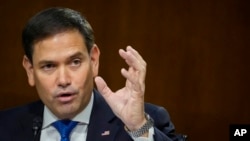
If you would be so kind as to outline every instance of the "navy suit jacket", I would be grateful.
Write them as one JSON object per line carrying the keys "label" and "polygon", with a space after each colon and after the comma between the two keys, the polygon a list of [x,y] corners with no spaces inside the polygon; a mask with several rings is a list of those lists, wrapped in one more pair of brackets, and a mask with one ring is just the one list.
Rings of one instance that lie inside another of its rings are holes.
{"label": "navy suit jacket", "polygon": [[[34,127],[40,126],[41,128],[42,123],[39,125],[35,125],[40,123],[35,120],[40,119],[41,123],[42,121],[44,105],[41,101],[38,101],[21,107],[14,108],[0,112],[0,141],[32,141],[39,140],[40,136],[40,131],[37,135],[33,135],[35,134]],[[127,133],[124,128],[124,124],[120,119],[116,117],[108,105],[100,94],[94,89],[94,102],[89,124],[88,126],[87,141],[132,141],[131,137]],[[174,127],[171,121],[168,113],[163,107],[159,107],[151,104],[145,104],[145,111],[155,120],[154,127],[154,137],[155,141],[164,141],[181,140],[181,137],[174,133]],[[101,134],[108,130],[110,134],[104,136]],[[34,136],[36,136],[36,140]]]}

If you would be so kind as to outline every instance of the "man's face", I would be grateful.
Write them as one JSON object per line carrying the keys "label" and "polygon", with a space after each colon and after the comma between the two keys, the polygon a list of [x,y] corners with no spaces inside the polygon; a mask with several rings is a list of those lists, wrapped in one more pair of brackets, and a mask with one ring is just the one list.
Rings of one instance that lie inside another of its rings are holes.
{"label": "man's face", "polygon": [[33,59],[33,63],[32,65],[25,55],[24,57],[23,63],[28,75],[29,84],[36,87],[38,94],[41,99],[45,104],[57,117],[62,119],[69,118],[73,117],[84,109],[88,103],[93,89],[93,78],[98,74],[99,58],[99,51],[98,46],[94,45],[89,54],[88,52],[84,40],[82,36],[77,30],[72,30],[61,33],[55,35],[44,39],[35,43],[34,46]]}

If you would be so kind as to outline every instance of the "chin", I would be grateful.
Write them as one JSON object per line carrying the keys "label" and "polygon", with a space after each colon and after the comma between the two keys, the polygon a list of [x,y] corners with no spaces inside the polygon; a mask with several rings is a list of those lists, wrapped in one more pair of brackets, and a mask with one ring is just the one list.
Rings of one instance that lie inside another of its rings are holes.
{"label": "chin", "polygon": [[58,110],[59,116],[57,116],[61,119],[71,119],[77,115],[78,114],[77,110],[78,111],[76,108],[71,106],[72,105],[66,105],[68,106],[65,105],[59,109]]}

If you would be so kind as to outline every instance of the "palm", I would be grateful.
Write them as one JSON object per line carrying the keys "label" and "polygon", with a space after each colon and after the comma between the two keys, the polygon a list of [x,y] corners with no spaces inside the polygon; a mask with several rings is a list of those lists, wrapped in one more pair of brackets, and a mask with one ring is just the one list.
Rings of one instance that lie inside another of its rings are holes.
{"label": "palm", "polygon": [[127,125],[133,125],[139,122],[140,123],[144,118],[144,98],[145,84],[144,84],[146,69],[146,64],[139,54],[133,49],[131,48],[127,48],[127,52],[120,50],[120,54],[122,58],[124,58],[128,65],[129,65],[129,69],[128,70],[122,69],[121,71],[122,75],[126,78],[126,83],[124,87],[120,89],[115,92],[111,91],[110,89],[105,82],[101,77],[96,77],[95,81],[98,89],[105,99],[113,111],[116,115],[118,117]]}

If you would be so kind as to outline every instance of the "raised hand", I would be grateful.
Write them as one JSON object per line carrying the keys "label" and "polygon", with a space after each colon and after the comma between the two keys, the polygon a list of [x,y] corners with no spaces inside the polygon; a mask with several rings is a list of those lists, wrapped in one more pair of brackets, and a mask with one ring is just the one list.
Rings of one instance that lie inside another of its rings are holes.
{"label": "raised hand", "polygon": [[144,101],[145,85],[146,67],[146,63],[137,51],[130,46],[129,46],[125,49],[127,50],[120,49],[119,52],[120,55],[125,61],[128,65],[129,66],[128,70],[127,70],[123,68],[121,69],[121,73],[126,79],[126,83],[124,87],[115,92],[114,92],[109,88],[104,80],[99,76],[95,77],[95,82],[98,90],[103,96],[106,101],[109,105],[118,118],[120,118],[124,123],[129,130],[136,130],[140,128],[146,121],[144,114]]}

